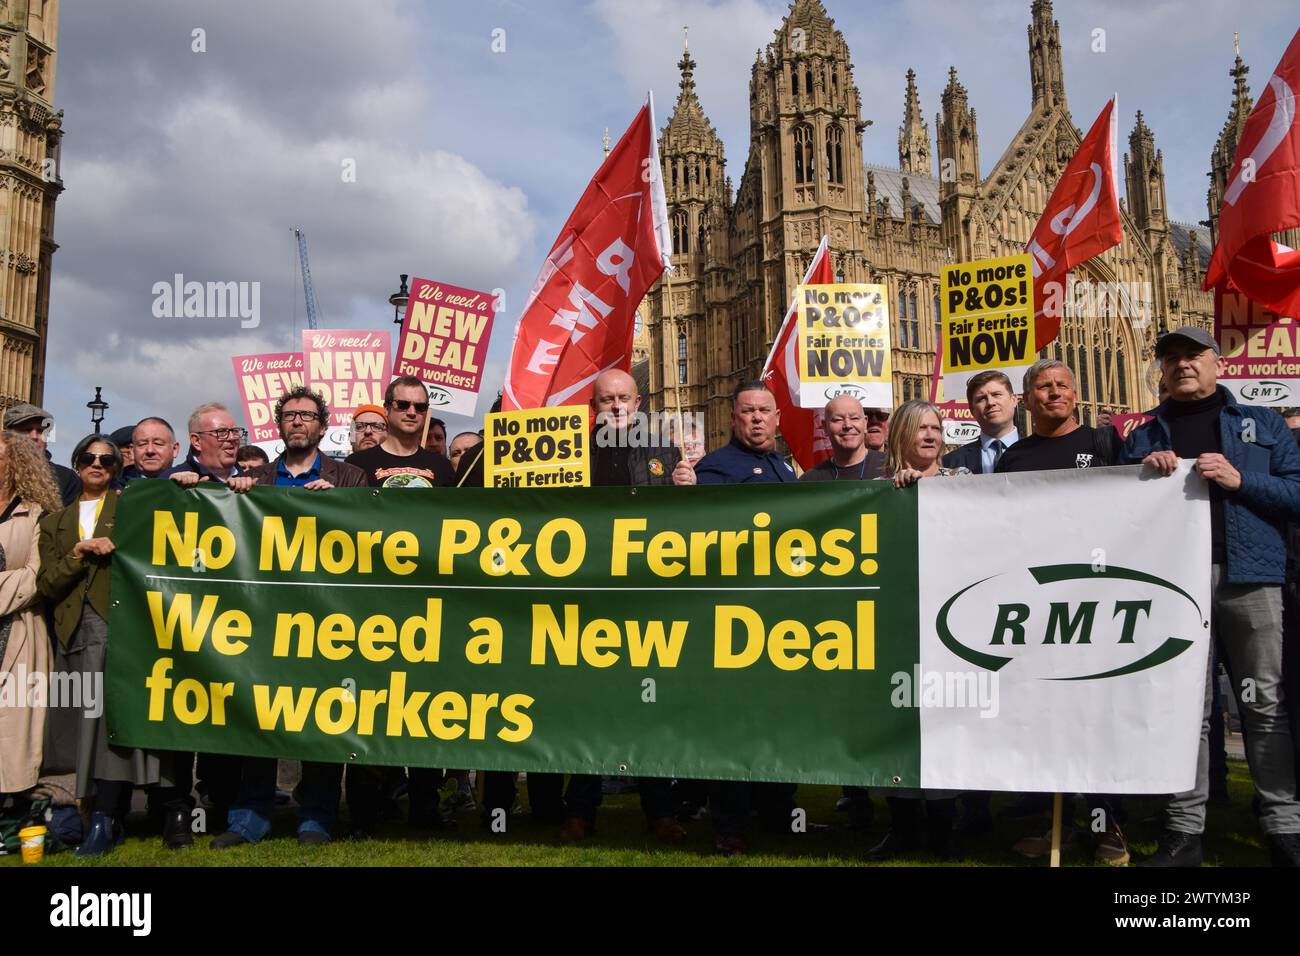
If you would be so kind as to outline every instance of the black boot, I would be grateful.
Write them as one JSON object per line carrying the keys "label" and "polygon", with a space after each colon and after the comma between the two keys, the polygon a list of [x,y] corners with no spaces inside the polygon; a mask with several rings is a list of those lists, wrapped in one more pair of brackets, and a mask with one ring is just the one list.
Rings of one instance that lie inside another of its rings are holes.
{"label": "black boot", "polygon": [[875,862],[882,862],[892,859],[901,854],[917,849],[920,843],[918,832],[920,800],[912,798],[887,797],[887,801],[891,812],[891,827],[882,841],[867,851],[867,860]]}
{"label": "black boot", "polygon": [[89,832],[76,851],[76,855],[83,857],[103,855],[108,852],[116,845],[118,828],[115,820],[112,816],[99,812],[93,812],[91,819],[91,826]]}
{"label": "black boot", "polygon": [[927,836],[927,848],[941,860],[947,860],[957,856],[957,847],[954,835],[955,799],[925,800]]}
{"label": "black boot", "polygon": [[1272,862],[1274,866],[1293,868],[1300,867],[1300,834],[1296,833],[1276,834],[1269,839],[1272,845]]}
{"label": "black boot", "polygon": [[162,842],[165,847],[171,849],[179,849],[193,845],[193,837],[190,824],[190,815],[187,810],[180,808],[164,810],[162,834]]}
{"label": "black boot", "polygon": [[1202,853],[1201,838],[1199,834],[1192,834],[1169,830],[1165,830],[1159,835],[1157,852],[1136,864],[1140,867],[1199,867],[1202,863]]}

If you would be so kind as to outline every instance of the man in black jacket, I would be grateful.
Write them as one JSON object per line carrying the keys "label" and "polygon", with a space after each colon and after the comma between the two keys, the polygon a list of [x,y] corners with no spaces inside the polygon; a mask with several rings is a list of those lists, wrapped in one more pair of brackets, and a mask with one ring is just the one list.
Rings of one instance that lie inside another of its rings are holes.
{"label": "man in black jacket", "polygon": [[46,435],[53,424],[53,417],[47,410],[28,403],[20,403],[4,409],[3,424],[5,430],[15,431],[28,436],[41,448],[50,464],[51,473],[59,490],[61,499],[65,506],[77,500],[81,493],[81,482],[76,472],[69,468],[51,461],[51,455],[46,446]]}
{"label": "man in black jacket", "polygon": [[[695,485],[695,471],[676,448],[653,445],[645,417],[638,414],[640,399],[633,377],[621,370],[609,370],[596,379],[591,400],[596,426],[592,439],[591,473],[593,486]],[[582,841],[594,828],[597,809],[602,797],[600,776],[573,774],[561,797],[563,775],[530,773],[528,781],[533,814],[543,820],[564,817],[560,837],[568,841]],[[648,827],[662,843],[680,843],[687,834],[673,816],[669,780],[640,778],[638,787]],[[497,806],[509,807],[513,796],[512,781],[503,781],[507,786],[494,786],[491,794],[484,793],[488,811]]]}

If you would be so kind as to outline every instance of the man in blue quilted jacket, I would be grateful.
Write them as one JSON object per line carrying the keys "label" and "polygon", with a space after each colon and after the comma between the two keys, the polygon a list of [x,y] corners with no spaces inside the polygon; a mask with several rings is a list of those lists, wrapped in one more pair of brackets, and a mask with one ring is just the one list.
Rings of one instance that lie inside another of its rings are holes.
{"label": "man in blue quilted jacket", "polygon": [[[1217,380],[1224,367],[1215,338],[1199,328],[1182,327],[1158,339],[1155,352],[1169,396],[1155,409],[1155,419],[1136,429],[1125,446],[1125,461],[1143,463],[1168,476],[1177,468],[1179,458],[1195,459],[1197,472],[1209,483],[1211,509],[1212,627],[1227,664],[1242,717],[1250,769],[1259,798],[1259,821],[1272,844],[1275,864],[1300,866],[1300,813],[1291,730],[1282,689],[1282,584],[1285,580],[1287,523],[1300,520],[1300,451],[1281,417],[1273,409],[1239,404]],[[1139,866],[1196,866],[1202,862],[1201,841],[1208,799],[1208,739],[1211,692],[1208,676],[1195,789],[1172,797],[1157,851]]]}

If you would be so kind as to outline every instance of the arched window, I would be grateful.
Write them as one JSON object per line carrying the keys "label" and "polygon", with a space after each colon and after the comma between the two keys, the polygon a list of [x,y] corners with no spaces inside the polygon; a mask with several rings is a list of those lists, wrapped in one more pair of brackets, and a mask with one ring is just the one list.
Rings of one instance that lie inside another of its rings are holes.
{"label": "arched window", "polygon": [[908,348],[908,332],[906,320],[906,291],[900,286],[898,294],[897,309],[897,323],[899,331],[899,338],[898,347],[903,348]]}
{"label": "arched window", "polygon": [[707,216],[701,213],[697,234],[697,245],[696,250],[698,254],[703,254],[706,250],[706,234]]}
{"label": "arched window", "polygon": [[673,160],[671,166],[671,177],[672,185],[675,189],[678,185],[679,180],[678,165],[676,160]]}
{"label": "arched window", "polygon": [[1080,346],[1078,357],[1078,366],[1076,373],[1078,380],[1078,392],[1080,400],[1086,403],[1091,399],[1088,366],[1088,353],[1086,347]]}
{"label": "arched window", "polygon": [[935,332],[935,347],[939,350],[942,340],[942,319],[940,295],[936,292],[933,299],[933,308]]}
{"label": "arched window", "polygon": [[1093,377],[1094,399],[1099,403],[1114,399],[1106,393],[1107,383],[1106,368],[1102,363],[1102,353],[1099,347],[1095,347],[1093,353],[1093,364],[1094,370]]}
{"label": "arched window", "polygon": [[839,90],[839,85],[837,67],[833,64],[831,68],[831,88],[834,93],[838,94]]}
{"label": "arched window", "polygon": [[813,80],[813,73],[810,65],[805,72],[805,92],[809,94],[813,92],[814,85]]}
{"label": "arched window", "polygon": [[794,148],[794,172],[795,182],[801,184],[815,182],[815,155],[812,126],[805,124],[800,124],[794,128],[793,134]]}
{"label": "arched window", "polygon": [[672,222],[673,246],[674,254],[685,255],[689,253],[689,226],[688,213],[684,210],[679,210],[674,213]]}
{"label": "arched window", "polygon": [[1120,405],[1128,407],[1127,388],[1125,373],[1125,365],[1122,351],[1116,351],[1116,367],[1118,399]]}
{"label": "arched window", "polygon": [[1076,381],[1079,373],[1078,368],[1075,363],[1074,349],[1073,345],[1067,345],[1065,351],[1065,357],[1064,361],[1071,371],[1076,377]]}
{"label": "arched window", "polygon": [[919,325],[917,315],[917,296],[914,290],[909,296],[908,309],[908,321],[910,329],[911,348],[920,348],[919,337]]}
{"label": "arched window", "polygon": [[705,169],[705,176],[706,184],[711,185],[711,178],[712,162],[706,162]]}
{"label": "arched window", "polygon": [[827,174],[829,182],[844,184],[844,177],[842,157],[842,128],[837,124],[832,124],[827,131],[826,155],[827,163]]}
{"label": "arched window", "polygon": [[687,380],[687,338],[685,332],[683,331],[678,333],[677,341],[678,349],[678,383],[685,384]]}
{"label": "arched window", "polygon": [[796,97],[799,95],[799,78],[797,66],[792,63],[791,68],[791,87],[792,95]]}

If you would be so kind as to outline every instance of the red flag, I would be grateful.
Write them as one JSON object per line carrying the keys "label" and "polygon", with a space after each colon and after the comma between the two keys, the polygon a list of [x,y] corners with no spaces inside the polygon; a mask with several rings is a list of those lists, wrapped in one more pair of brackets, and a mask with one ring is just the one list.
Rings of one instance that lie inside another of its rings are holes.
{"label": "red flag", "polygon": [[648,288],[670,264],[671,246],[654,126],[653,101],[651,97],[596,173],[551,248],[519,320],[503,391],[503,410],[587,402],[597,375],[611,369],[629,370],[636,309]]}
{"label": "red flag", "polygon": [[1201,288],[1208,290],[1227,281],[1250,299],[1285,316],[1300,314],[1300,253],[1275,243],[1269,234],[1300,225],[1300,126],[1297,122],[1297,92],[1300,88],[1300,31],[1297,31],[1243,128],[1219,214],[1219,239]]}
{"label": "red flag", "polygon": [[[1058,336],[1061,317],[1061,306],[1068,273],[1074,267],[1122,241],[1122,231],[1116,184],[1117,135],[1116,114],[1117,97],[1113,96],[1101,112],[1063,173],[1026,247],[1033,257],[1036,343],[1040,350]],[[1060,284],[1056,295],[1045,295],[1044,288],[1049,281]]]}
{"label": "red flag", "polygon": [[[797,299],[792,298],[789,308],[763,368],[762,377],[774,394],[780,414],[780,430],[793,456],[803,470],[807,471],[830,456],[830,444],[822,429],[822,418],[820,410],[800,408],[798,403],[800,384],[797,355],[798,336]],[[833,284],[835,280],[828,248],[828,238],[824,235],[803,280],[803,284]]]}

